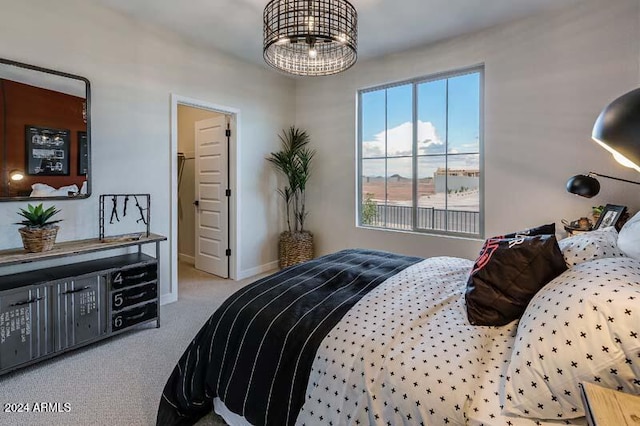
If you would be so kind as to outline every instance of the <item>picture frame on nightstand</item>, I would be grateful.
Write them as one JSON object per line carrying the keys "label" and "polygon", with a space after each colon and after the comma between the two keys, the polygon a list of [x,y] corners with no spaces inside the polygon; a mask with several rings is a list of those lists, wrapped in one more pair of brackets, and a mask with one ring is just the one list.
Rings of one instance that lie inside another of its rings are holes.
{"label": "picture frame on nightstand", "polygon": [[614,226],[619,231],[623,224],[621,220],[625,215],[627,208],[626,206],[607,204],[603,210],[597,222],[594,227],[594,229],[602,229],[610,226]]}

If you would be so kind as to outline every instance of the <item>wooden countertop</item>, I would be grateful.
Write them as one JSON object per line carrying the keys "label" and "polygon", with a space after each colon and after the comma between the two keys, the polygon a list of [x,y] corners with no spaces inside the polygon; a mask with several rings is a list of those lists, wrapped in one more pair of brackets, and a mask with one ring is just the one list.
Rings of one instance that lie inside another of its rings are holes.
{"label": "wooden countertop", "polygon": [[138,239],[130,239],[114,237],[108,237],[101,241],[97,238],[62,242],[55,244],[53,249],[49,251],[37,253],[27,253],[23,248],[19,248],[4,250],[0,250],[0,266],[6,266],[58,258],[70,255],[75,255],[107,250],[165,241],[167,238],[161,235],[152,233],[147,237],[143,235]]}

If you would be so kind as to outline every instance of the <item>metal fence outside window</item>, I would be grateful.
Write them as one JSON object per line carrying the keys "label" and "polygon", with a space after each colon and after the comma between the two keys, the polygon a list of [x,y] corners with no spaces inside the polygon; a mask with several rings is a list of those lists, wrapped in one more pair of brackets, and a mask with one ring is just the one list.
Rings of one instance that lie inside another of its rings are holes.
{"label": "metal fence outside window", "polygon": [[[476,211],[468,211],[437,209],[429,207],[417,207],[417,222],[415,228],[423,230],[435,230],[448,231],[472,234],[479,234],[480,230],[480,214]],[[362,223],[365,225],[394,229],[413,230],[412,221],[413,207],[409,206],[376,204],[376,217],[370,218],[369,223]]]}

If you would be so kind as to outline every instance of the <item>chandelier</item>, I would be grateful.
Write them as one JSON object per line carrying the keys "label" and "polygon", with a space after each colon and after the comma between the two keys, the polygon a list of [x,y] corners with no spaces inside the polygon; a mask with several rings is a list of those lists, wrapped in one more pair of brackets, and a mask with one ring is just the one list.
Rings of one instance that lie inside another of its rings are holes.
{"label": "chandelier", "polygon": [[336,74],[349,68],[357,61],[357,12],[352,4],[345,0],[271,0],[265,7],[263,16],[264,26],[264,34],[263,55],[266,62],[275,68],[294,75],[311,76],[318,76]]}

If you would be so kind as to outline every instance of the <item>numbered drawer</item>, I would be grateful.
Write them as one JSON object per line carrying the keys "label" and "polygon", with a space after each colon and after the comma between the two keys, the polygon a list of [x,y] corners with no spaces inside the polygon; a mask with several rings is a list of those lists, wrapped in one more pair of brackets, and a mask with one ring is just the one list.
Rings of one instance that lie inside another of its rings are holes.
{"label": "numbered drawer", "polygon": [[111,297],[112,303],[112,310],[115,311],[147,301],[155,299],[157,296],[157,282],[151,283],[135,287],[125,289],[113,292]]}
{"label": "numbered drawer", "polygon": [[111,273],[110,276],[111,290],[120,289],[146,282],[157,280],[157,263],[150,263],[142,266],[119,270]]}
{"label": "numbered drawer", "polygon": [[157,318],[157,302],[153,302],[142,306],[118,312],[112,314],[112,331],[115,332],[146,321]]}

